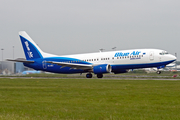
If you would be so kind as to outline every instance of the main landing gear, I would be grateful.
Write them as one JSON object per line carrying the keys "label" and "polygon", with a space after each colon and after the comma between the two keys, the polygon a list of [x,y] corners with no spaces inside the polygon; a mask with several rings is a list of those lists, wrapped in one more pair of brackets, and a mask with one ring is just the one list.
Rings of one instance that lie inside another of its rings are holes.
{"label": "main landing gear", "polygon": [[[92,74],[91,73],[87,73],[86,76],[86,78],[92,78]],[[97,78],[102,78],[103,76],[103,74],[97,74]]]}
{"label": "main landing gear", "polygon": [[86,74],[86,78],[92,78],[92,74],[91,73],[87,73],[89,74]]}
{"label": "main landing gear", "polygon": [[103,76],[103,74],[97,74],[97,78],[102,78]]}

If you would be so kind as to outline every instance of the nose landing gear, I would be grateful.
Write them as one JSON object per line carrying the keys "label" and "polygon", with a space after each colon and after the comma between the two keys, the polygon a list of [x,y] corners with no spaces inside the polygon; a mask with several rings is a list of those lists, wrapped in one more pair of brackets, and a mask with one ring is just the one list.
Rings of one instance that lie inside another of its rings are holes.
{"label": "nose landing gear", "polygon": [[161,70],[160,72],[159,70],[155,73],[160,74],[161,74]]}

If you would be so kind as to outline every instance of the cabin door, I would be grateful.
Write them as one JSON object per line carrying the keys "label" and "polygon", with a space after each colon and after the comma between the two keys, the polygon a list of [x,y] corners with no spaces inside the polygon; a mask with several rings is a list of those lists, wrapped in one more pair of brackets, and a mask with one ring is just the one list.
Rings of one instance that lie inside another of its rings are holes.
{"label": "cabin door", "polygon": [[154,52],[152,50],[149,55],[149,58],[152,62],[154,59]]}
{"label": "cabin door", "polygon": [[43,69],[47,69],[47,66],[46,61],[43,61],[42,63]]}

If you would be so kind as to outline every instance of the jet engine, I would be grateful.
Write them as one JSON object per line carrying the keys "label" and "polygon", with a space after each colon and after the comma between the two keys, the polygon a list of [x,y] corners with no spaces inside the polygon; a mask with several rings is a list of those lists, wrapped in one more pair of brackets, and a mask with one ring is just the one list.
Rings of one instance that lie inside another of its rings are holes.
{"label": "jet engine", "polygon": [[93,71],[96,75],[97,74],[110,73],[111,71],[111,66],[108,64],[101,64],[103,65],[98,65],[93,67]]}

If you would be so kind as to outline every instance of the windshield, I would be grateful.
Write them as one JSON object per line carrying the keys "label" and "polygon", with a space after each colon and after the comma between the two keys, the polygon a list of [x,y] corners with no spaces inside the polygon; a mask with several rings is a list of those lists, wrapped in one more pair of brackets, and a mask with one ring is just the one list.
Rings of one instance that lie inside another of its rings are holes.
{"label": "windshield", "polygon": [[167,51],[163,51],[158,54],[163,55],[168,54],[168,52]]}

